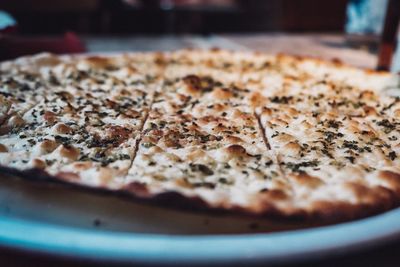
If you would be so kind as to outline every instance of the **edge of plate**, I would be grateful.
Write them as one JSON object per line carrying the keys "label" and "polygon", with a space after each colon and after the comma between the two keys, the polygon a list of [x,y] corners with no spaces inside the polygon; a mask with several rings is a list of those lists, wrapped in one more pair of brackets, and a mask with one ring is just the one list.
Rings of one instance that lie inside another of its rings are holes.
{"label": "edge of plate", "polygon": [[319,258],[327,255],[331,256],[378,245],[400,237],[400,209],[397,209],[372,217],[357,221],[316,228],[283,232],[262,234],[220,235],[203,235],[195,236],[152,234],[126,233],[76,228],[42,223],[7,217],[0,217],[0,245],[18,249],[61,256],[84,258],[94,260],[103,260],[121,262],[178,264],[193,263],[202,264],[211,263],[226,263],[255,262],[272,263]]}

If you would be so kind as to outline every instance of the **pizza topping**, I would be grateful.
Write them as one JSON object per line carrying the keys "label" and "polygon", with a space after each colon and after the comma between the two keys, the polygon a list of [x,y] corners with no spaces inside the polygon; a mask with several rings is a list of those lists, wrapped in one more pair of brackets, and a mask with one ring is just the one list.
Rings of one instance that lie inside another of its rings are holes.
{"label": "pizza topping", "polygon": [[385,120],[377,121],[376,123],[377,125],[382,127],[384,129],[383,131],[387,134],[391,133],[395,128],[396,130],[396,125],[395,123],[391,123],[388,119],[383,119]]}
{"label": "pizza topping", "polygon": [[316,167],[319,165],[319,161],[318,160],[314,160],[312,161],[308,161],[297,163],[287,162],[282,164],[285,165],[294,172],[302,172],[302,168],[309,167]]}
{"label": "pizza topping", "polygon": [[388,156],[392,161],[396,159],[397,157],[397,156],[396,152],[392,151],[390,152],[389,152]]}
{"label": "pizza topping", "polygon": [[187,86],[188,86],[189,92],[195,92],[193,93],[199,92],[203,92],[203,93],[212,91],[216,86],[220,86],[223,85],[219,82],[214,81],[212,78],[208,77],[201,77],[194,75],[188,75],[182,79]]}
{"label": "pizza topping", "polygon": [[190,164],[190,167],[191,171],[199,171],[203,173],[203,174],[208,176],[209,175],[213,175],[214,173],[211,169],[206,166],[202,164]]}
{"label": "pizza topping", "polygon": [[271,98],[270,97],[271,102],[281,104],[287,104],[294,98],[291,96],[284,96],[278,97],[280,96],[275,96]]}
{"label": "pizza topping", "polygon": [[356,208],[365,204],[388,202],[390,192],[400,192],[400,185],[397,172],[399,141],[399,98],[386,96],[381,92],[385,88],[395,87],[392,75],[365,72],[341,65],[283,55],[273,56],[243,52],[237,53],[220,50],[207,51],[185,51],[118,55],[109,57],[62,57],[47,56],[18,63],[12,68],[1,65],[0,92],[0,164],[21,169],[37,168],[66,181],[94,187],[122,190],[146,198],[172,191],[189,198],[201,198],[208,206],[226,209],[237,209],[256,214],[276,214],[284,216],[327,216],[342,210],[335,205],[346,203]]}

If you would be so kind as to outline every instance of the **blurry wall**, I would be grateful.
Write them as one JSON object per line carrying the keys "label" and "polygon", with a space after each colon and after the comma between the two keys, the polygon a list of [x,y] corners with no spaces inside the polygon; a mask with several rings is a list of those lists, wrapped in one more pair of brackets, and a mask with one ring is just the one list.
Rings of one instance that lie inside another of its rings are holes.
{"label": "blurry wall", "polygon": [[119,34],[138,33],[199,33],[206,34],[214,32],[254,32],[277,31],[342,31],[345,23],[345,12],[347,0],[213,0],[89,0],[33,0],[0,0],[0,10],[5,10],[16,18],[19,32],[31,34],[46,34],[59,33],[71,30],[81,33],[115,33]]}

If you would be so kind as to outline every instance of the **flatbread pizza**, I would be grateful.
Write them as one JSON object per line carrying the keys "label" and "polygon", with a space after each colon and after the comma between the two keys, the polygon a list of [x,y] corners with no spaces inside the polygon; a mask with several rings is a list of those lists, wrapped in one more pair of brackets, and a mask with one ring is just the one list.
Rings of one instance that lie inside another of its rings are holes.
{"label": "flatbread pizza", "polygon": [[328,62],[317,59],[282,55],[271,55],[255,52],[237,52],[222,50],[182,50],[172,52],[130,53],[108,56],[61,56],[43,54],[0,63],[0,167],[3,171],[13,170],[31,180],[37,179],[32,173],[39,174],[53,180],[88,188],[125,194],[135,198],[169,205],[230,212],[273,218],[317,221],[329,223],[360,218],[393,209],[400,204],[400,98],[388,94],[400,88],[400,77],[394,74],[357,69],[336,61]]}

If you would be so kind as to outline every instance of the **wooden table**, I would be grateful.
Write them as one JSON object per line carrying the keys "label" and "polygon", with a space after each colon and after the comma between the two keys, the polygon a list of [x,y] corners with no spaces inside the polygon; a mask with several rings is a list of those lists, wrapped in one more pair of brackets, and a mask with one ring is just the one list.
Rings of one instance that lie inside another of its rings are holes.
{"label": "wooden table", "polygon": [[[355,50],[348,47],[345,38],[341,35],[292,35],[274,34],[272,35],[227,35],[203,37],[190,36],[174,37],[165,36],[161,37],[93,37],[87,36],[83,38],[89,51],[94,53],[103,52],[136,51],[171,50],[188,47],[208,48],[217,47],[240,50],[247,50],[252,49],[274,53],[281,52],[304,55],[312,55],[327,59],[337,58],[349,64],[366,68],[374,68],[376,64],[376,55],[372,54],[365,50]],[[394,267],[400,266],[400,241],[371,248],[362,251],[350,253],[343,251],[342,255],[333,257],[328,255],[321,259],[312,259],[308,262],[297,265],[285,265],[306,267],[311,266],[331,267],[342,266],[358,266],[367,267],[371,266]],[[36,255],[18,251],[13,251],[2,248],[0,252],[0,266],[100,266],[113,266],[107,263],[97,263],[72,259],[59,258],[46,255]]]}

